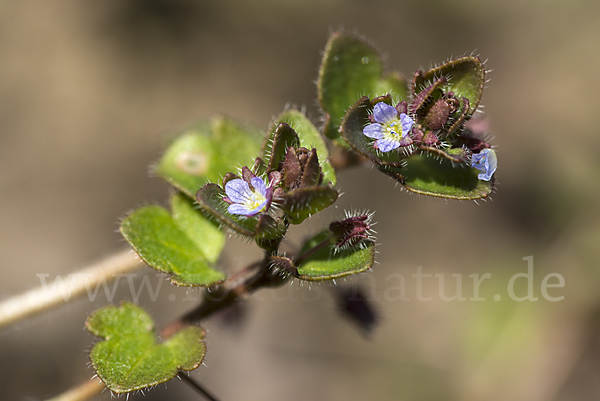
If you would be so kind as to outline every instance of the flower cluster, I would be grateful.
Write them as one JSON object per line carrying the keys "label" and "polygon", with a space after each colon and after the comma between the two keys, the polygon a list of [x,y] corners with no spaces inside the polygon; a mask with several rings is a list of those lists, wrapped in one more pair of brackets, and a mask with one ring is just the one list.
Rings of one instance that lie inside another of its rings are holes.
{"label": "flower cluster", "polygon": [[[320,208],[326,207],[337,198],[337,192],[329,184],[323,185],[323,174],[315,148],[310,150],[304,147],[290,147],[285,148],[285,154],[280,155],[280,161],[272,164],[275,169],[263,163],[262,159],[258,158],[255,163],[258,170],[266,166],[268,174],[268,180],[257,176],[246,166],[242,167],[241,174],[242,178],[232,173],[227,173],[223,180],[223,186],[225,194],[222,200],[229,204],[227,211],[230,214],[251,217],[261,213],[268,214],[270,206],[274,201],[287,215],[293,215],[303,209]],[[324,202],[323,196],[331,200]]]}
{"label": "flower cluster", "polygon": [[[399,148],[404,152],[386,160],[400,164],[402,159],[408,157],[414,153],[430,155],[447,159],[455,163],[463,163],[481,171],[477,178],[486,181],[490,181],[497,168],[497,159],[495,153],[480,131],[486,127],[477,127],[478,119],[471,123],[470,102],[463,96],[460,102],[452,91],[445,92],[441,89],[447,82],[445,78],[441,78],[425,88],[420,92],[415,94],[409,105],[405,100],[394,107],[388,104],[391,95],[382,96],[371,101],[367,99],[367,104],[374,104],[372,113],[367,117],[370,123],[363,125],[362,135],[375,140],[372,145],[377,152],[386,153]],[[365,155],[378,164],[382,163],[378,156],[367,151]],[[360,146],[354,148],[361,152]]]}

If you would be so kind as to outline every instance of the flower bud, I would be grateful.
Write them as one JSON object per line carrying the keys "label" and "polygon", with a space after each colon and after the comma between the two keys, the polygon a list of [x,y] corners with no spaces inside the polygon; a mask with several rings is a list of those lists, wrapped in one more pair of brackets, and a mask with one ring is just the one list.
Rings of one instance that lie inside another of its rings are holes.
{"label": "flower bud", "polygon": [[450,112],[450,107],[446,100],[440,99],[434,103],[428,111],[426,116],[424,122],[430,129],[436,131],[441,129],[447,123]]}
{"label": "flower bud", "polygon": [[336,247],[341,248],[350,247],[355,245],[363,239],[370,239],[372,234],[371,227],[371,216],[364,214],[362,215],[352,216],[340,221],[335,221],[331,223],[329,228],[334,237]]}

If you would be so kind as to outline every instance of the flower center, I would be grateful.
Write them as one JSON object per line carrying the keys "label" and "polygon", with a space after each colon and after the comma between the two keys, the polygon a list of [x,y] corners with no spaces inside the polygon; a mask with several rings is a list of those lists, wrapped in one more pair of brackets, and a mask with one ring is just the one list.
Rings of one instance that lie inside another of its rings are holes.
{"label": "flower center", "polygon": [[392,139],[397,141],[401,140],[404,136],[402,129],[401,122],[398,120],[392,120],[392,121],[384,125],[384,130],[383,134],[386,139]]}
{"label": "flower center", "polygon": [[245,205],[249,210],[253,210],[255,209],[265,202],[267,199],[266,197],[257,192],[251,192],[251,193],[246,202]]}

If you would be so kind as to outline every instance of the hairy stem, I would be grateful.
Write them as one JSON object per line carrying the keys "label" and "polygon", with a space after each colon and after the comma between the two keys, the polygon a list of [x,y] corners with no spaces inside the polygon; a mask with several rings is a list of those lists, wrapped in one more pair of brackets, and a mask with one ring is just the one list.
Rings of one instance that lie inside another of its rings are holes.
{"label": "hairy stem", "polygon": [[160,332],[160,336],[164,339],[169,337],[186,325],[192,324],[197,325],[201,321],[218,312],[247,297],[259,289],[264,288],[273,288],[282,285],[288,278],[272,272],[269,263],[269,255],[267,251],[265,258],[252,264],[230,276],[224,283],[216,287],[210,291],[206,290],[203,300],[198,306],[181,317],[164,327]]}
{"label": "hairy stem", "polygon": [[119,275],[136,269],[142,265],[137,255],[132,250],[124,250],[74,273],[69,275],[66,279],[47,284],[43,283],[42,286],[10,298],[0,302],[0,328],[43,311],[53,308],[76,298],[86,292],[88,288],[94,288],[102,282],[110,282]]}

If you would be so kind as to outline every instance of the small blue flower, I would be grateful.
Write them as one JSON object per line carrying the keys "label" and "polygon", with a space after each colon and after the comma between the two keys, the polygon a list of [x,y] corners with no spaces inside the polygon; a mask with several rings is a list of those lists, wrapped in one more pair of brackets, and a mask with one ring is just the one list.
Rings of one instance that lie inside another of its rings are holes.
{"label": "small blue flower", "polygon": [[273,192],[272,188],[267,188],[262,178],[258,177],[252,177],[249,183],[242,179],[234,179],[226,183],[224,188],[227,196],[224,200],[230,204],[227,211],[231,214],[244,215],[248,217],[253,216],[268,208],[271,200]]}
{"label": "small blue flower", "polygon": [[473,168],[479,169],[482,173],[478,174],[478,178],[481,180],[489,181],[497,168],[497,159],[495,151],[492,149],[486,148],[477,154],[473,154],[471,162]]}
{"label": "small blue flower", "polygon": [[382,152],[388,152],[399,147],[410,145],[413,141],[408,135],[413,126],[414,122],[406,113],[399,113],[396,108],[385,103],[381,102],[375,105],[372,116],[375,122],[364,127],[363,134],[370,138],[376,139],[374,147]]}

